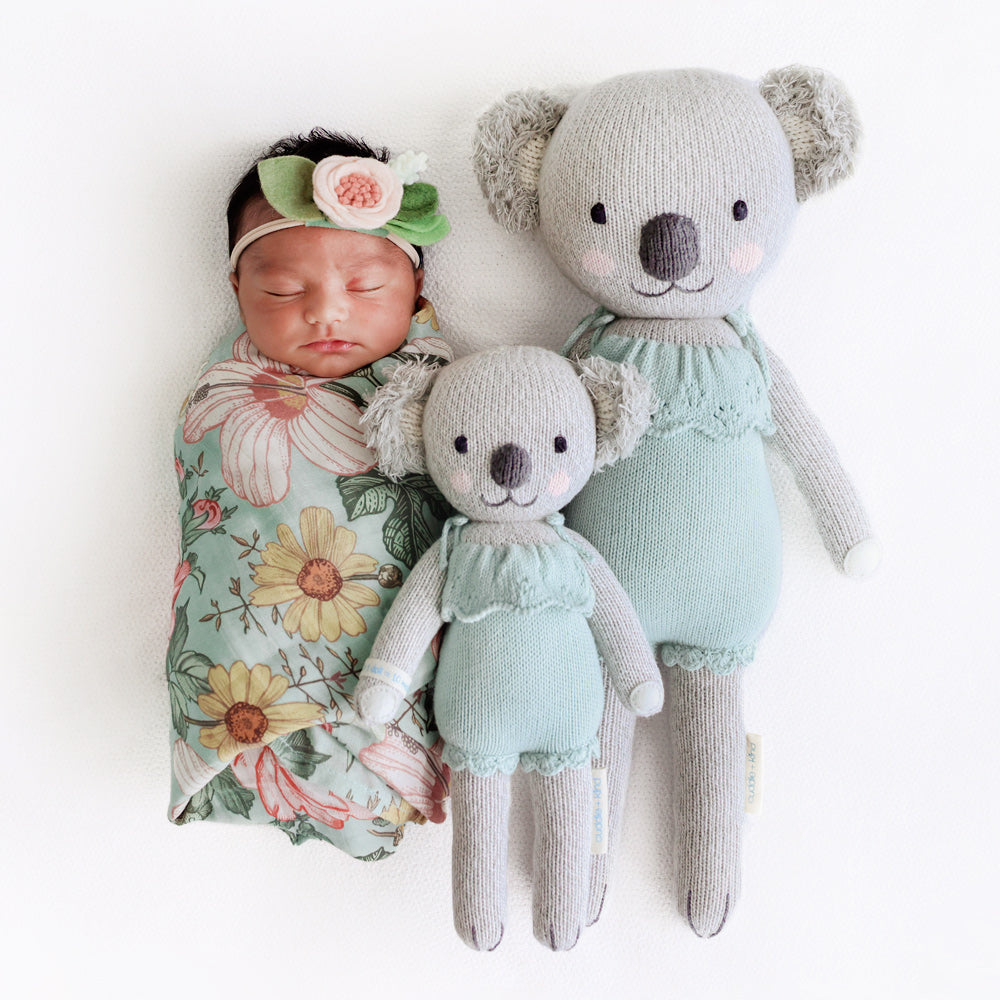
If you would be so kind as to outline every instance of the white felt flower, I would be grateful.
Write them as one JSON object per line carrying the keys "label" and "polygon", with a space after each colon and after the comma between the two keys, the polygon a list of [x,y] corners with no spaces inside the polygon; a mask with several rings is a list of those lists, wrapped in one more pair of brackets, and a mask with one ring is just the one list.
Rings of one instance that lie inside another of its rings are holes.
{"label": "white felt flower", "polygon": [[421,174],[427,169],[428,157],[426,153],[418,153],[412,150],[400,154],[389,161],[388,166],[397,174],[404,185],[415,183],[419,180]]}
{"label": "white felt flower", "polygon": [[343,229],[379,229],[399,212],[402,198],[402,184],[396,173],[386,164],[371,158],[331,156],[319,161],[313,173],[313,197],[317,206],[331,222]]}

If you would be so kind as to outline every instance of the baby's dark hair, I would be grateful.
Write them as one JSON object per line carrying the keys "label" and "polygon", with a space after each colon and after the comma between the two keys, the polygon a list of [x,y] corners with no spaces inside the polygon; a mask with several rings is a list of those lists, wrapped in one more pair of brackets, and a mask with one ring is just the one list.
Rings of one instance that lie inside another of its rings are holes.
{"label": "baby's dark hair", "polygon": [[[231,253],[239,236],[243,212],[248,203],[263,196],[256,164],[263,160],[278,156],[297,155],[317,162],[329,156],[354,156],[364,158],[374,158],[384,163],[390,159],[389,151],[386,147],[373,148],[364,141],[344,133],[339,133],[316,127],[305,135],[290,135],[278,140],[256,159],[251,167],[236,185],[229,199],[227,213],[229,248]],[[423,264],[422,248],[417,247],[421,268]]]}

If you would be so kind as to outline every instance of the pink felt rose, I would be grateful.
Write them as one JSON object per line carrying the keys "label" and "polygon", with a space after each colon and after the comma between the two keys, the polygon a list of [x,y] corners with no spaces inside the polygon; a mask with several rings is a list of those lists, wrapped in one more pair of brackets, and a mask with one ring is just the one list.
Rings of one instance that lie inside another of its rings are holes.
{"label": "pink felt rose", "polygon": [[380,228],[399,212],[403,191],[401,180],[386,164],[371,158],[331,156],[319,161],[313,173],[313,197],[317,206],[331,222],[342,228],[371,230]]}

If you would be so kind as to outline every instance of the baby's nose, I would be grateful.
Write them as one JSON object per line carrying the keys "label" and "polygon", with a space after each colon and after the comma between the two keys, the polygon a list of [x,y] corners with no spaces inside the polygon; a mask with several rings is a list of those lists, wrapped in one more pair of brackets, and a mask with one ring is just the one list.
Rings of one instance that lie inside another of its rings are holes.
{"label": "baby's nose", "polygon": [[347,317],[347,296],[343,291],[331,288],[321,288],[313,291],[310,295],[306,304],[305,315],[307,322],[319,325],[341,321]]}

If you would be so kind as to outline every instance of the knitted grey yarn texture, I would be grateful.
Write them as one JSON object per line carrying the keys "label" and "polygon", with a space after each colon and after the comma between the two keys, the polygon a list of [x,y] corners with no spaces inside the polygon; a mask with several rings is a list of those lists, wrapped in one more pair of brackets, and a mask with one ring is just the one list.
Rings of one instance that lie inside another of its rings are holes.
{"label": "knitted grey yarn texture", "polygon": [[533,911],[533,928],[536,939],[548,943],[553,951],[568,950],[575,945],[583,928],[587,898],[587,872],[590,835],[591,801],[590,767],[563,770],[551,778],[532,771],[529,777],[535,820]]}
{"label": "knitted grey yarn texture", "polygon": [[701,937],[712,937],[721,930],[740,894],[745,775],[745,734],[743,718],[743,667],[723,676],[704,669],[690,671],[673,666],[668,670],[671,711],[671,735],[672,787],[676,802],[678,863],[678,905],[693,930]]}
{"label": "knitted grey yarn texture", "polygon": [[453,839],[452,864],[454,922],[457,932],[464,942],[476,950],[491,951],[499,945],[503,937],[507,903],[507,865],[510,794],[510,776],[500,772],[488,777],[478,777],[467,771],[453,772],[451,787]]}
{"label": "knitted grey yarn texture", "polygon": [[868,517],[855,488],[843,468],[830,438],[803,398],[786,367],[774,353],[768,350],[767,355],[773,382],[770,397],[777,432],[769,441],[793,471],[798,485],[813,511],[822,540],[838,568],[843,568],[848,554],[854,546],[873,536]]}
{"label": "knitted grey yarn texture", "polygon": [[[599,553],[583,538],[564,527],[560,509],[586,483],[598,460],[610,463],[630,450],[649,425],[654,401],[648,382],[635,372],[602,360],[578,366],[550,351],[521,345],[471,354],[434,374],[400,369],[369,409],[369,440],[383,463],[383,449],[399,456],[399,470],[421,462],[458,514],[419,560],[389,611],[354,692],[359,716],[371,725],[389,720],[397,710],[414,664],[441,624],[446,626],[439,653],[434,698],[437,727],[445,743],[443,758],[452,768],[454,922],[460,938],[475,950],[494,950],[502,941],[505,920],[510,774],[519,763],[528,773],[535,824],[533,929],[538,940],[557,952],[575,947],[584,926],[589,888],[591,794],[590,769],[607,694],[645,716],[662,707],[663,683],[633,606]],[[601,663],[612,681],[605,688]],[[420,397],[431,382],[425,405]]]}
{"label": "knitted grey yarn texture", "polygon": [[[480,117],[474,159],[480,184],[496,219],[510,231],[536,228],[561,271],[604,309],[578,331],[573,357],[586,354],[633,365],[655,388],[659,404],[651,429],[623,461],[595,475],[567,508],[567,524],[592,541],[625,588],[670,679],[675,808],[679,837],[678,894],[681,912],[699,936],[714,936],[727,921],[739,892],[745,741],[742,717],[742,674],[776,606],[780,577],[780,524],[762,445],[768,438],[790,466],[815,516],[822,539],[837,566],[854,577],[872,571],[879,555],[868,519],[830,441],[781,362],[762,346],[745,310],[762,275],[777,262],[801,203],[835,185],[853,171],[860,129],[854,106],[840,82],[821,70],[790,66],[768,72],[759,83],[704,69],[635,73],[598,82],[562,104],[550,95],[523,89]],[[610,851],[617,847],[634,727],[610,696],[599,737],[609,780]],[[600,915],[611,862],[608,855],[592,860],[588,922]]]}

